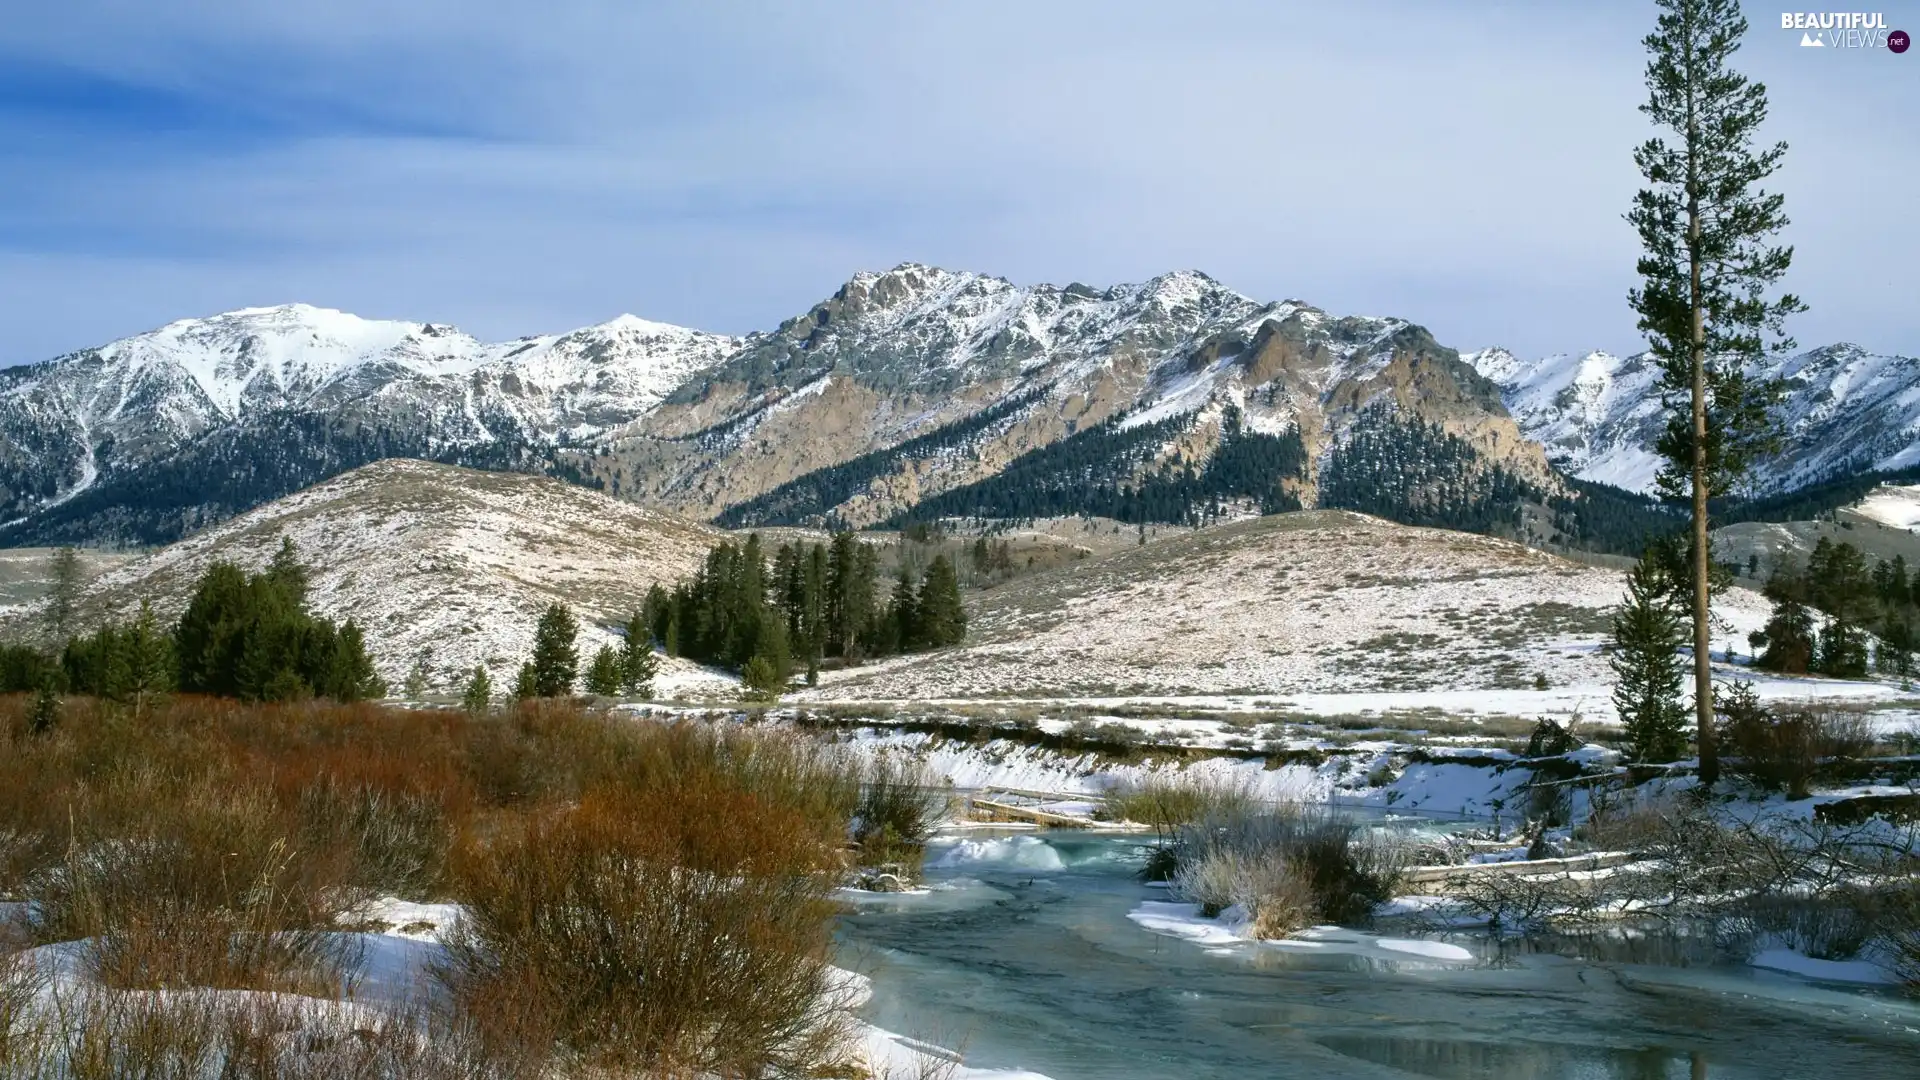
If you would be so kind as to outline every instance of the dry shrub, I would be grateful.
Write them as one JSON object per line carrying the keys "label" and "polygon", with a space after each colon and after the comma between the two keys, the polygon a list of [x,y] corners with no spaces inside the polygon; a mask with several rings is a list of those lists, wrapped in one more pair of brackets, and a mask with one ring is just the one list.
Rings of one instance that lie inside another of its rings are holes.
{"label": "dry shrub", "polygon": [[1753,897],[1738,905],[1743,932],[1752,937],[1768,936],[1805,955],[1822,960],[1850,960],[1859,955],[1878,931],[1880,902],[1861,890],[1839,889],[1817,896],[1772,893]]}
{"label": "dry shrub", "polygon": [[56,1009],[55,1037],[41,1046],[43,1054],[32,1070],[6,1073],[9,1077],[69,1080],[201,1080],[212,1076],[225,1080],[536,1080],[538,1072],[506,1070],[475,1056],[456,1032],[435,1028],[418,1009],[380,1016],[345,1004],[264,994],[130,993],[95,989],[61,996]]}
{"label": "dry shrub", "polygon": [[1719,696],[1719,738],[1729,757],[1728,770],[1765,788],[1785,790],[1790,799],[1806,798],[1823,764],[1830,760],[1857,758],[1872,746],[1871,730],[1861,713],[1801,708],[1773,709],[1760,705],[1750,688],[1742,687]]}
{"label": "dry shrub", "polygon": [[546,1027],[570,1056],[589,1066],[649,1069],[673,1075],[759,1076],[771,1066],[810,1067],[835,1051],[837,1005],[830,991],[829,966],[833,849],[823,843],[817,822],[737,784],[738,777],[715,771],[683,774],[672,788],[589,793],[578,808],[526,822],[518,831],[462,851],[457,873],[468,916],[455,936],[445,982],[483,1026],[502,1005],[542,1000],[549,1011],[532,1021]]}
{"label": "dry shrub", "polygon": [[1203,916],[1212,917],[1237,906],[1246,916],[1256,937],[1277,939],[1313,923],[1317,914],[1317,902],[1306,876],[1288,858],[1266,858],[1223,847],[1210,849],[1179,868],[1173,880],[1176,894],[1200,905]]}
{"label": "dry shrub", "polygon": [[257,791],[207,792],[179,801],[156,803],[142,826],[115,833],[77,830],[63,866],[38,876],[28,887],[33,932],[43,942],[90,940],[87,959],[94,976],[107,986],[143,989],[202,987],[328,991],[337,988],[341,961],[327,932],[342,911],[337,869],[318,853],[302,851],[288,844],[288,823],[265,795]]}
{"label": "dry shrub", "polygon": [[300,792],[298,810],[307,844],[315,850],[343,850],[351,853],[351,869],[346,873],[347,884],[378,894],[417,897],[434,896],[444,885],[447,855],[456,837],[451,816],[443,803],[424,792],[383,790],[372,786],[356,786],[335,774],[324,774]]}
{"label": "dry shrub", "polygon": [[1279,931],[1260,936],[1276,936],[1316,921],[1350,924],[1367,922],[1376,906],[1391,898],[1406,861],[1399,845],[1345,817],[1332,814],[1270,811],[1205,821],[1183,829],[1174,847],[1174,893],[1201,905],[1203,914],[1214,915],[1236,904],[1245,910],[1257,928]]}
{"label": "dry shrub", "polygon": [[917,875],[924,856],[925,844],[946,814],[949,800],[938,790],[924,763],[890,754],[880,754],[867,765],[853,817],[853,839],[857,848],[859,865],[870,867],[899,867],[910,876]]}
{"label": "dry shrub", "polygon": [[1909,883],[1889,892],[1882,909],[1886,912],[1885,939],[1893,970],[1910,993],[1920,994],[1920,886]]}
{"label": "dry shrub", "polygon": [[[798,734],[618,721],[558,703],[531,704],[501,717],[321,704],[251,705],[178,695],[131,723],[129,713],[76,698],[53,733],[26,735],[24,698],[0,699],[0,889],[33,902],[35,939],[85,942],[90,969],[108,988],[217,987],[340,993],[339,921],[373,893],[467,901],[475,916],[449,975],[458,1009],[421,1018],[441,1054],[380,1075],[358,1057],[332,1072],[234,1072],[230,1075],[535,1077],[566,1056],[700,1068],[720,1077],[833,1056],[838,1005],[823,979],[833,910],[827,901],[862,791],[862,771],[851,756]],[[74,1019],[75,1050],[109,1074],[153,1045],[184,1062],[201,1042],[242,1046],[238,1029],[206,1036],[208,1018],[117,1004]],[[889,799],[883,818],[913,829],[905,799]]]}
{"label": "dry shrub", "polygon": [[47,983],[39,966],[23,953],[10,950],[5,942],[0,942],[0,1075],[10,1077],[21,1075],[30,1066],[45,1057],[51,1032],[36,1003]]}
{"label": "dry shrub", "polygon": [[1460,909],[1488,920],[1494,927],[1525,928],[1554,923],[1582,923],[1598,917],[1605,906],[1605,892],[1592,878],[1578,878],[1567,872],[1520,875],[1500,872],[1464,872],[1448,879],[1448,890]]}
{"label": "dry shrub", "polygon": [[1184,827],[1203,820],[1218,820],[1250,814],[1258,804],[1250,786],[1192,775],[1166,776],[1150,772],[1142,779],[1117,785],[1107,793],[1103,809],[1108,818],[1152,827],[1164,841]]}

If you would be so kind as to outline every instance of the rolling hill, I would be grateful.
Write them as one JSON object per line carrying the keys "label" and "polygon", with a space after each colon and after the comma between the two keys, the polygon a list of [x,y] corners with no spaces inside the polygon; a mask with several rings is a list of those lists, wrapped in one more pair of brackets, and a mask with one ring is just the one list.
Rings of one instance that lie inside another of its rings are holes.
{"label": "rolling hill", "polygon": [[[565,601],[580,615],[582,656],[617,638],[612,628],[639,606],[649,585],[690,574],[721,534],[707,526],[548,478],[478,471],[413,460],[387,459],[263,506],[100,576],[83,591],[78,626],[104,616],[123,617],[147,597],[167,620],[177,617],[201,571],[217,559],[256,569],[268,562],[283,536],[292,539],[311,571],[313,604],[322,615],[359,620],[380,673],[397,689],[418,662],[435,692],[455,692],[476,664],[485,664],[502,692],[530,650],[534,623],[547,604]],[[726,680],[677,661],[669,665],[661,689]]]}

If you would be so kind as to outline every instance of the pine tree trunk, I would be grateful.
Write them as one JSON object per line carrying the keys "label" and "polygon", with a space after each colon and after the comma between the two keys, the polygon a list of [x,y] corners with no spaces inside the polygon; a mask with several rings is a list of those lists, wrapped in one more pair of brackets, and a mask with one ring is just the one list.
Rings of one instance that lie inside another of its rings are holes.
{"label": "pine tree trunk", "polygon": [[1695,702],[1700,781],[1708,789],[1717,782],[1719,767],[1713,735],[1714,716],[1710,659],[1710,551],[1709,547],[1705,348],[1701,282],[1700,232],[1701,224],[1696,168],[1699,134],[1697,122],[1689,124],[1688,189],[1691,338],[1691,446],[1693,577],[1693,635]]}

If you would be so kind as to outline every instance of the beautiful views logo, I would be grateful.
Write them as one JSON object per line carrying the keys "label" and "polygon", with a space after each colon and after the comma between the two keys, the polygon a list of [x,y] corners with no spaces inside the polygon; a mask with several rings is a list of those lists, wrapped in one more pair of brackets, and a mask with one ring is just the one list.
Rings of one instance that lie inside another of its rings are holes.
{"label": "beautiful views logo", "polygon": [[1910,45],[1910,37],[1905,31],[1889,29],[1883,13],[1851,12],[1786,12],[1781,15],[1781,29],[1800,31],[1802,36],[1800,46],[1805,47],[1852,49],[1886,49],[1894,53],[1904,53]]}

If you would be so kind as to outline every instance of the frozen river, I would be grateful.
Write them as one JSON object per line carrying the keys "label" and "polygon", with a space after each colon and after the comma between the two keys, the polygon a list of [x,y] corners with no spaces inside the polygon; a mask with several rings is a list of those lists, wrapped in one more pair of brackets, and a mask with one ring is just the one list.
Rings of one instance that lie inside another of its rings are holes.
{"label": "frozen river", "polygon": [[1335,934],[1311,947],[1197,941],[1151,931],[1129,915],[1166,896],[1136,881],[1137,839],[1067,833],[1002,835],[971,833],[929,849],[929,893],[864,901],[842,922],[842,963],[872,975],[875,994],[864,1015],[879,1027],[932,1043],[964,1047],[970,1068],[1030,1070],[1058,1080],[1238,1080],[1246,1078],[1621,1078],[1920,1078],[1920,1004],[1897,996],[1760,971],[1706,943],[1645,936],[1521,941],[1454,935],[1435,953],[1472,958],[1443,962],[1361,934]]}

